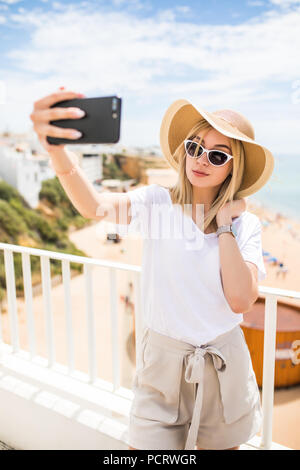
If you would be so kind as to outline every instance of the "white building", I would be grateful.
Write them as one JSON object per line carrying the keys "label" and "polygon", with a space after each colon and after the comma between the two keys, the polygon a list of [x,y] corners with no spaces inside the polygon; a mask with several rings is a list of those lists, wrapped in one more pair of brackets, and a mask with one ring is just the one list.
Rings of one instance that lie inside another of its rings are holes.
{"label": "white building", "polygon": [[[86,145],[84,149],[80,151],[79,160],[79,164],[85,173],[90,182],[93,183],[98,180],[103,178],[103,157],[99,150],[91,146]],[[75,151],[75,153],[79,153]]]}
{"label": "white building", "polygon": [[30,150],[18,151],[13,147],[1,146],[0,149],[0,159],[1,163],[0,168],[0,177],[19,191],[24,198],[33,209],[37,207],[39,200],[39,195],[42,185],[42,181],[54,177],[55,174],[48,164],[48,158],[44,157],[33,156]]}
{"label": "white building", "polygon": [[[55,177],[55,173],[50,164],[50,157],[45,155],[32,155],[30,146],[24,145],[21,151],[16,149],[14,145],[2,145],[0,148],[0,177],[19,191],[24,198],[32,208],[36,208],[39,202],[39,194],[44,180]],[[78,163],[85,173],[91,183],[103,177],[102,162],[102,156],[89,146],[85,146],[84,151],[76,152],[78,157]]]}

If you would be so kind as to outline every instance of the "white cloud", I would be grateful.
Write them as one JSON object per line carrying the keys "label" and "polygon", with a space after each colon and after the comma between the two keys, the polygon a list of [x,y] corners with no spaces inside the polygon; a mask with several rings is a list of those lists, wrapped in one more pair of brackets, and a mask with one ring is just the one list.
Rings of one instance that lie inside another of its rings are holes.
{"label": "white cloud", "polygon": [[[124,125],[133,142],[136,126],[140,129],[136,142],[149,138],[157,140],[158,119],[162,114],[164,107],[177,98],[186,98],[210,108],[229,107],[247,111],[255,118],[255,111],[261,116],[266,116],[275,101],[280,111],[284,101],[283,94],[291,96],[291,83],[299,78],[300,22],[299,18],[300,8],[293,11],[272,11],[237,25],[203,25],[193,22],[182,22],[180,18],[187,7],[183,6],[163,11],[154,17],[138,18],[132,13],[117,11],[109,12],[98,9],[92,12],[73,6],[68,8],[61,5],[62,10],[44,13],[34,11],[11,15],[11,20],[17,25],[31,31],[31,41],[7,53],[10,60],[16,65],[18,72],[6,72],[7,91],[11,104],[16,103],[28,112],[29,104],[39,97],[49,93],[61,85],[86,93],[105,95],[116,93],[126,98],[128,117]],[[142,136],[144,118],[147,112],[147,129]],[[145,114],[142,118],[134,114],[134,107]]]}
{"label": "white cloud", "polygon": [[12,5],[20,2],[23,0],[0,0],[0,3],[4,3],[8,5]]}
{"label": "white cloud", "polygon": [[6,22],[6,18],[2,15],[0,15],[0,24],[4,24]]}
{"label": "white cloud", "polygon": [[176,6],[174,7],[179,13],[186,14],[191,12],[191,7],[187,6],[188,5],[184,5],[182,6]]}
{"label": "white cloud", "polygon": [[283,11],[293,10],[298,8],[300,5],[300,0],[269,0],[269,4],[268,6],[272,8],[277,7]]}
{"label": "white cloud", "polygon": [[52,7],[57,10],[63,10],[65,7],[63,3],[61,2],[56,1],[52,2]]}
{"label": "white cloud", "polygon": [[[55,14],[38,15],[33,12],[20,15],[13,15],[14,20],[32,28],[32,39],[29,45],[10,52],[8,56],[18,64],[19,68],[35,74],[62,75],[68,80],[77,77],[76,81],[81,82],[85,81],[90,89],[98,85],[101,76],[101,88],[123,86],[128,90],[143,92],[152,82],[161,77],[169,77],[169,80],[181,82],[180,77],[184,77],[184,87],[194,86],[195,78],[199,85],[206,82],[206,74],[210,74],[206,84],[218,80],[218,86],[225,90],[233,86],[250,84],[253,89],[261,85],[263,81],[288,81],[297,78],[299,73],[299,63],[300,37],[298,32],[300,25],[299,12],[289,12],[284,15],[277,14],[260,22],[254,21],[230,27],[226,25],[206,26],[184,23],[158,15],[161,20],[136,18],[126,13],[96,13],[92,15],[73,10]],[[169,81],[163,85],[159,82],[159,88],[165,90],[169,89]]]}
{"label": "white cloud", "polygon": [[269,0],[271,4],[277,5],[281,7],[287,7],[293,5],[298,5],[300,4],[300,0]]}

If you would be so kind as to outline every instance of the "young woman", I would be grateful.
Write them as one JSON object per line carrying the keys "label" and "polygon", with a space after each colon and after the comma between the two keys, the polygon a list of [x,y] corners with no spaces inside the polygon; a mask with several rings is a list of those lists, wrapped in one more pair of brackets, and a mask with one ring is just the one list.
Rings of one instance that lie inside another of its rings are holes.
{"label": "young woman", "polygon": [[253,127],[243,115],[231,110],[222,110],[210,113],[184,100],[178,100],[171,104],[163,117],[160,134],[161,147],[165,157],[178,174],[177,184],[169,189],[154,183],[125,193],[97,193],[75,161],[74,155],[63,147],[47,145],[46,135],[72,137],[72,130],[60,129],[50,125],[49,120],[77,116],[74,109],[50,108],[57,101],[77,97],[76,93],[61,90],[36,102],[31,117],[41,142],[49,152],[53,167],[72,202],[83,216],[100,220],[105,219],[115,223],[117,231],[123,235],[127,230],[145,235],[142,269],[142,308],[144,327],[141,344],[141,367],[137,368],[133,383],[134,398],[130,412],[129,435],[130,449],[164,450],[181,449],[235,449],[255,435],[260,429],[262,417],[259,392],[248,348],[240,324],[243,319],[243,313],[251,309],[258,296],[258,282],[266,277],[262,253],[260,218],[246,210],[246,196],[259,190],[271,176],[274,164],[273,156],[266,148],[255,142]]}

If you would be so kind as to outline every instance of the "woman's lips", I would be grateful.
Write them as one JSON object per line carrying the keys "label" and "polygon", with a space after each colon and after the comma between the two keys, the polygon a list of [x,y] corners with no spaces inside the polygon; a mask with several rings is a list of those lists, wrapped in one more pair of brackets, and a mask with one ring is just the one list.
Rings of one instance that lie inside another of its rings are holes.
{"label": "woman's lips", "polygon": [[198,176],[209,176],[207,174],[195,171],[196,170],[192,170],[195,175]]}

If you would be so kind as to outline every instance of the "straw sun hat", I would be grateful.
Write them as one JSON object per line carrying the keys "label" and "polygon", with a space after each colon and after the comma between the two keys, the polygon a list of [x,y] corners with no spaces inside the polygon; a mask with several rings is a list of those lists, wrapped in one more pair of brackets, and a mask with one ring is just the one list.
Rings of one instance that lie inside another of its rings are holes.
{"label": "straw sun hat", "polygon": [[187,137],[190,129],[203,117],[211,126],[224,135],[242,141],[245,154],[245,161],[244,172],[242,182],[238,192],[235,197],[240,199],[256,192],[266,184],[272,174],[274,166],[274,158],[271,152],[262,145],[255,141],[254,129],[248,119],[238,112],[227,109],[209,112],[198,106],[194,106],[188,101],[184,99],[180,99],[173,102],[168,108],[163,117],[160,130],[160,142],[162,151],[165,157],[172,167],[177,171],[179,170],[179,164],[173,155],[177,148],[183,141]]}

